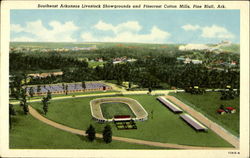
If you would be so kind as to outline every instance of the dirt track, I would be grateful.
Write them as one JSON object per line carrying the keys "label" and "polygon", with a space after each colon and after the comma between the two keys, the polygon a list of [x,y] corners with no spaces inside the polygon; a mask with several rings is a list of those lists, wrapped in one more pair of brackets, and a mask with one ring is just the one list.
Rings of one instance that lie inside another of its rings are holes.
{"label": "dirt track", "polygon": [[168,99],[180,107],[195,118],[196,119],[200,121],[203,124],[212,130],[217,134],[230,143],[234,146],[235,146],[235,148],[239,149],[239,139],[230,133],[220,126],[214,122],[210,120],[206,117],[189,106],[188,106],[176,98],[172,96],[167,95],[166,98]]}
{"label": "dirt track", "polygon": [[[209,147],[205,147],[191,146],[174,144],[164,143],[149,141],[142,140],[129,138],[119,137],[113,136],[112,139],[114,140],[121,141],[129,143],[140,144],[144,145],[155,146],[165,148],[185,149],[194,149],[213,150],[234,150],[234,148],[227,148]],[[37,111],[30,106],[29,107],[29,113],[35,118],[45,123],[54,127],[65,131],[70,132],[74,134],[81,135],[85,136],[86,135],[84,130],[75,129],[55,122],[48,119],[39,114]],[[102,138],[102,134],[98,133],[96,135],[97,138]]]}
{"label": "dirt track", "polygon": [[[118,102],[126,104],[129,107],[136,117],[133,119],[138,120],[142,120],[140,119],[146,120],[148,116],[148,114],[145,109],[144,109],[140,103],[135,100],[131,98],[123,97],[106,97],[104,98],[100,98],[94,99],[90,101],[91,111],[92,117],[93,117],[98,120],[108,121],[108,119],[104,118],[103,113],[102,115],[101,105],[102,103],[111,102]],[[112,119],[111,120],[112,122]]]}

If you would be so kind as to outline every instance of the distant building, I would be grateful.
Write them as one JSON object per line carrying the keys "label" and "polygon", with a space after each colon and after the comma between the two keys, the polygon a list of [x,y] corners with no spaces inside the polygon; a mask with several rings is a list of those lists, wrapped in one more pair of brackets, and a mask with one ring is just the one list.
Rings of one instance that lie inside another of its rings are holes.
{"label": "distant building", "polygon": [[237,62],[236,61],[232,61],[231,64],[231,66],[236,66]]}
{"label": "distant building", "polygon": [[101,62],[103,62],[103,58],[97,58],[96,61]]}
{"label": "distant building", "polygon": [[202,61],[200,60],[192,60],[192,63],[195,64],[202,64]]}
{"label": "distant building", "polygon": [[184,61],[186,59],[183,57],[177,57],[177,60],[180,61]]}
{"label": "distant building", "polygon": [[181,57],[177,57],[177,60],[183,62],[185,64],[191,63],[196,64],[202,64],[203,62],[202,61],[197,59],[193,59]]}
{"label": "distant building", "polygon": [[185,58],[184,62],[182,63],[187,64],[191,62],[191,59],[189,58]]}
{"label": "distant building", "polygon": [[134,62],[138,60],[135,59],[128,59],[127,62]]}
{"label": "distant building", "polygon": [[113,61],[113,64],[117,64],[123,62],[121,61]]}
{"label": "distant building", "polygon": [[33,77],[39,77],[44,78],[49,76],[53,76],[51,75],[56,76],[63,75],[63,72],[50,72],[48,73],[40,73],[28,74],[28,76]]}

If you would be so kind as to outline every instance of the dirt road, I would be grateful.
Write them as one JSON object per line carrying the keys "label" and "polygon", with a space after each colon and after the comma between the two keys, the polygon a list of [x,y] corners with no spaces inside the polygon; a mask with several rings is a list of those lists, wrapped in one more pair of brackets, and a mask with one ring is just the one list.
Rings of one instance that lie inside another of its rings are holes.
{"label": "dirt road", "polygon": [[239,139],[235,136],[233,135],[229,132],[225,130],[225,129],[214,122],[210,120],[206,117],[189,106],[188,106],[176,98],[172,96],[167,95],[165,97],[180,107],[195,118],[196,119],[200,121],[203,124],[212,130],[217,134],[230,143],[238,149],[239,147]]}

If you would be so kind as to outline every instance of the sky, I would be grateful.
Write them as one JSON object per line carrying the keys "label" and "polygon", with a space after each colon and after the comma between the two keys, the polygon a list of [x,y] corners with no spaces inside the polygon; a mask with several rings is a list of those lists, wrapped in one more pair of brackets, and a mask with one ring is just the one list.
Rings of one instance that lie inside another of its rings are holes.
{"label": "sky", "polygon": [[234,43],[240,43],[240,10],[67,10],[47,10],[10,10],[10,37],[11,41],[28,42],[124,42],[147,43],[178,43],[201,43],[205,44],[212,43],[217,43],[224,40],[228,40]]}

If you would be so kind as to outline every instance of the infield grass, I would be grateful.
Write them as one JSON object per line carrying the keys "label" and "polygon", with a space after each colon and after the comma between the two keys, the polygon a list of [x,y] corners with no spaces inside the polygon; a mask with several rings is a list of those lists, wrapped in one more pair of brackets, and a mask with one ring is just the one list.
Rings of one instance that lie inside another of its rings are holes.
{"label": "infield grass", "polygon": [[116,115],[130,115],[131,117],[135,117],[134,113],[132,111],[129,106],[130,105],[128,105],[124,103],[118,102],[110,102],[106,103],[102,103],[100,106],[102,111],[103,116],[107,119],[111,119]]}

